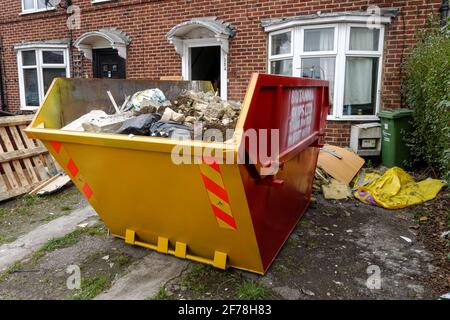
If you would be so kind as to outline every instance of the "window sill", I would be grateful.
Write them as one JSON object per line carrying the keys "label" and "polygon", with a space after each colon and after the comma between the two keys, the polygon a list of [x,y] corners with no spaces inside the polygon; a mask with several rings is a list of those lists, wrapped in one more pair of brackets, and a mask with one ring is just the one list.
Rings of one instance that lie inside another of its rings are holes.
{"label": "window sill", "polygon": [[341,121],[339,122],[346,121],[355,121],[353,122],[360,121],[379,121],[380,119],[376,116],[347,116],[339,118],[332,116],[327,116],[327,121]]}
{"label": "window sill", "polygon": [[94,0],[90,2],[93,4],[98,4],[102,3],[115,1],[113,0]]}
{"label": "window sill", "polygon": [[22,16],[36,13],[40,13],[50,11],[55,11],[56,9],[54,6],[53,8],[37,9],[38,10],[22,11],[23,12],[19,13],[19,16]]}
{"label": "window sill", "polygon": [[20,107],[20,110],[23,111],[36,111],[40,108],[38,107],[34,107],[27,106],[23,107]]}

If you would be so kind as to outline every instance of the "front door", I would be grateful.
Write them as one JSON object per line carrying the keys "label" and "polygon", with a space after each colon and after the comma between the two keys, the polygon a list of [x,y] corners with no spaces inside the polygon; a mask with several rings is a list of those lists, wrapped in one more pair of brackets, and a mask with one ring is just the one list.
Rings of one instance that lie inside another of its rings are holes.
{"label": "front door", "polygon": [[93,73],[95,78],[104,78],[121,79],[125,79],[126,75],[125,70],[125,59],[121,58],[118,54],[117,50],[113,49],[93,49]]}
{"label": "front door", "polygon": [[221,86],[221,50],[220,46],[208,46],[204,47],[190,47],[190,80],[204,80],[211,81],[216,92],[217,90],[220,96],[221,92],[220,93]]}

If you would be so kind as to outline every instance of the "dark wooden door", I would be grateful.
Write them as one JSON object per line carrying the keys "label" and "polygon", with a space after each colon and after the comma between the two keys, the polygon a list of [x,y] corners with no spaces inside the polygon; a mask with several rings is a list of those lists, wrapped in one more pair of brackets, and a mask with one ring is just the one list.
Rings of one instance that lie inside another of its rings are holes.
{"label": "dark wooden door", "polygon": [[118,54],[117,50],[113,49],[93,49],[93,73],[95,78],[103,78],[122,79],[126,79],[125,64],[125,59],[121,58]]}

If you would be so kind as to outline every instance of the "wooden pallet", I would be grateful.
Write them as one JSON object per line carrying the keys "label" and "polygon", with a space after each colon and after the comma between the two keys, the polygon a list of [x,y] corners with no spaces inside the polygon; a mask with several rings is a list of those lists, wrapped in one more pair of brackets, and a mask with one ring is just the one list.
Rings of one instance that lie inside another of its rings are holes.
{"label": "wooden pallet", "polygon": [[57,169],[55,163],[45,147],[40,141],[31,139],[23,131],[31,121],[34,115],[19,115],[21,116],[0,117],[0,201],[14,197],[22,194],[28,192],[57,173]]}

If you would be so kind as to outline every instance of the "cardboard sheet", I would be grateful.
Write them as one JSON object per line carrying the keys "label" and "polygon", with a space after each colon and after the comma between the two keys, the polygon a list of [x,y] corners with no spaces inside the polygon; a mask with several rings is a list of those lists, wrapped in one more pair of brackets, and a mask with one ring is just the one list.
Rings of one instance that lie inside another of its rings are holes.
{"label": "cardboard sheet", "polygon": [[318,166],[324,170],[328,174],[335,179],[348,185],[356,175],[363,166],[365,162],[365,160],[354,153],[343,148],[335,146],[329,145],[325,145],[319,154],[318,161]]}

